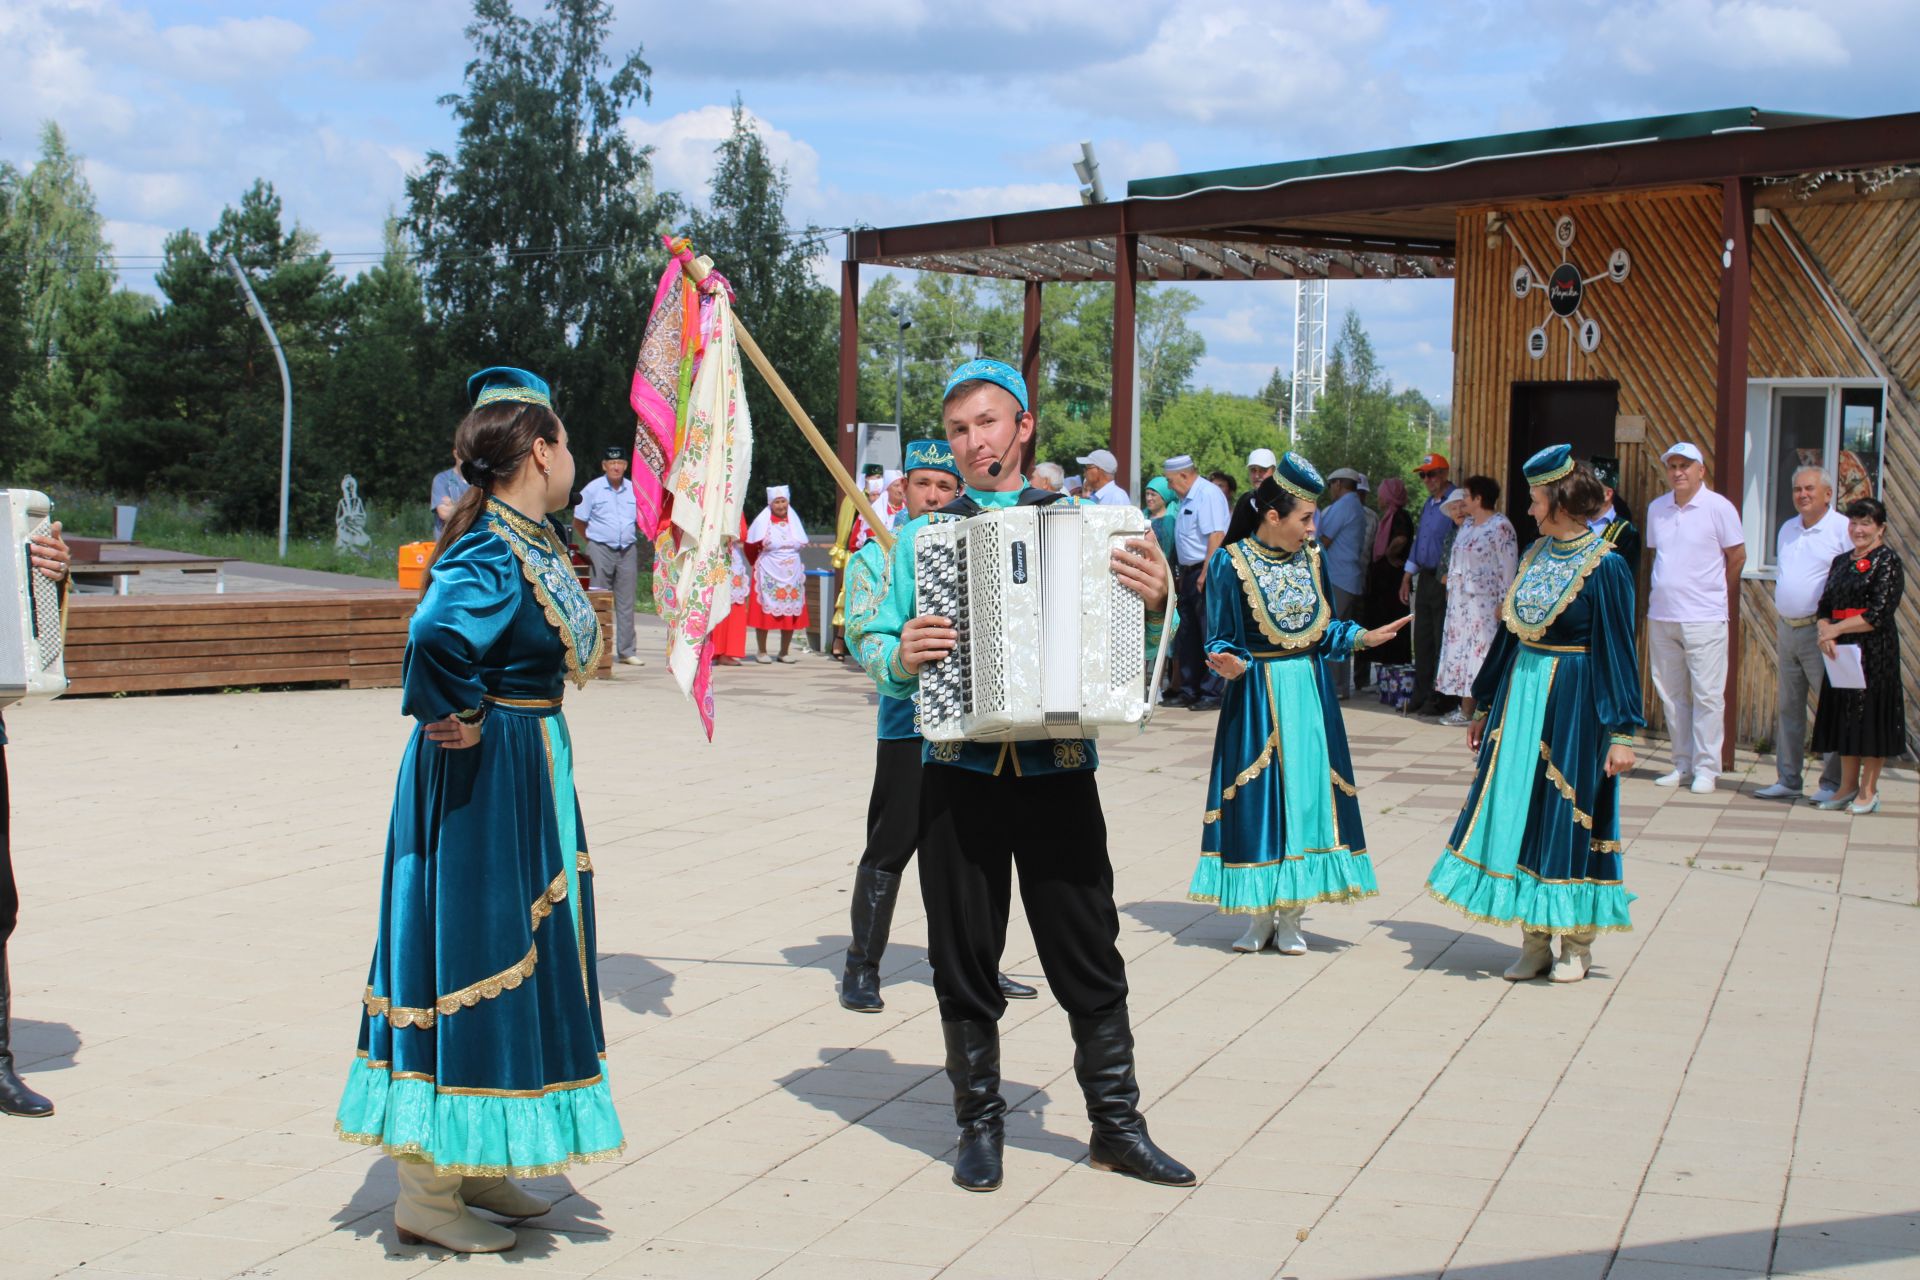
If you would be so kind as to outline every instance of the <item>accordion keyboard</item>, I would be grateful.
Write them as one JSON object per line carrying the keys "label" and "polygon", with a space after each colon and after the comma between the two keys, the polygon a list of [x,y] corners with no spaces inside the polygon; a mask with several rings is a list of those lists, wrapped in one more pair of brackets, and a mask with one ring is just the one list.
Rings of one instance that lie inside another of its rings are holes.
{"label": "accordion keyboard", "polygon": [[960,584],[964,570],[964,543],[933,545],[932,540],[920,551],[916,574],[920,613],[953,618],[961,639],[947,659],[926,665],[919,675],[919,711],[924,726],[940,725],[966,714],[970,706],[968,670],[970,666],[970,629],[961,602]]}
{"label": "accordion keyboard", "polygon": [[[61,666],[63,651],[58,587],[54,582],[32,569],[30,552],[27,557],[26,573],[30,587],[28,613],[28,627],[38,651],[40,669],[56,669]],[[51,519],[43,519],[27,530],[27,540],[52,533]]]}

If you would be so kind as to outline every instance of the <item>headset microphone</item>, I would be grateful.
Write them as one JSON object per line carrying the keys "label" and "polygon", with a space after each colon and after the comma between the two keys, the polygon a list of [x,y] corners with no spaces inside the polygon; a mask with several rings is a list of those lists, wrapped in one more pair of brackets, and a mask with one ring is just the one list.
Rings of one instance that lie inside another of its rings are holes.
{"label": "headset microphone", "polygon": [[1016,431],[1015,436],[997,460],[991,463],[987,469],[987,474],[992,478],[998,478],[1002,472],[1004,463],[1014,446],[1020,442]]}

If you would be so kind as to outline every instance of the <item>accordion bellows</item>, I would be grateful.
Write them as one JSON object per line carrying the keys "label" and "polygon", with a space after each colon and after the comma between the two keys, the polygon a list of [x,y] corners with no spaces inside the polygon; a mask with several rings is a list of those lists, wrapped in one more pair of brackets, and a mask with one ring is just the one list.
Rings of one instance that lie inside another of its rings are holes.
{"label": "accordion bellows", "polygon": [[0,559],[0,708],[29,697],[52,697],[66,691],[59,587],[32,569],[28,541],[51,530],[51,502],[45,494],[30,490],[0,489],[1,527],[9,539],[6,555]]}
{"label": "accordion bellows", "polygon": [[1144,605],[1112,572],[1112,553],[1117,542],[1148,534],[1146,519],[1137,508],[1059,503],[992,510],[962,519],[935,519],[915,539],[916,613],[954,618],[960,638],[952,654],[920,671],[919,706],[922,733],[930,742],[1097,738],[1102,729],[1141,726],[1150,713]]}

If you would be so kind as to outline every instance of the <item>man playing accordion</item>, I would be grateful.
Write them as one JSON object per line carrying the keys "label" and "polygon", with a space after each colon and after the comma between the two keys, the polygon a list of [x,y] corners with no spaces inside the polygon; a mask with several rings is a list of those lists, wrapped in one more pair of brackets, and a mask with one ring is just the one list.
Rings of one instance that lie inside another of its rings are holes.
{"label": "man playing accordion", "polygon": [[[998,982],[1014,867],[1043,972],[1067,1015],[1075,1046],[1074,1064],[1091,1121],[1090,1164],[1157,1183],[1190,1187],[1196,1176],[1153,1145],[1139,1109],[1124,963],[1117,948],[1118,920],[1092,741],[1046,739],[1008,742],[929,742],[921,797],[920,874],[932,964],[960,1136],[953,1181],[971,1191],[992,1191],[1001,1184],[1006,1104],[1001,1092],[998,1022],[1007,1004]],[[1000,360],[973,360],[960,365],[947,380],[942,409],[944,431],[966,484],[962,497],[942,511],[910,521],[901,529],[884,573],[850,588],[846,618],[852,651],[885,697],[912,698],[922,669],[952,653],[958,638],[952,618],[915,615],[915,539],[930,521],[957,519],[996,508],[1064,500],[1034,488],[1007,462],[1035,432],[1024,380]],[[1114,575],[1146,604],[1143,650],[1152,653],[1169,618],[1168,567],[1151,535],[1127,541],[1113,556]]]}

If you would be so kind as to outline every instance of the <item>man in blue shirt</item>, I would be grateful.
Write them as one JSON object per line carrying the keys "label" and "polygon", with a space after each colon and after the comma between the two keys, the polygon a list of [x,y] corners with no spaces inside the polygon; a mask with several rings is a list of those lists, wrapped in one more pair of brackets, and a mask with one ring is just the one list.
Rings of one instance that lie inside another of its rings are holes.
{"label": "man in blue shirt", "polygon": [[457,452],[453,456],[454,465],[433,477],[430,490],[430,507],[434,515],[434,536],[438,540],[454,507],[470,487],[460,473],[460,461]]}
{"label": "man in blue shirt", "polygon": [[[1367,563],[1366,512],[1358,491],[1364,477],[1350,468],[1339,468],[1327,475],[1327,505],[1317,519],[1317,531],[1332,592],[1335,615],[1341,620],[1358,621]],[[1338,698],[1347,699],[1353,691],[1352,664],[1350,660],[1329,665]]]}
{"label": "man in blue shirt", "polygon": [[613,592],[617,658],[623,665],[645,666],[644,660],[637,655],[634,625],[638,560],[637,537],[637,503],[633,486],[625,481],[628,464],[624,450],[612,444],[603,450],[602,475],[589,482],[583,489],[573,517],[576,533],[585,539],[588,558],[592,566],[591,588]]}
{"label": "man in blue shirt", "polygon": [[1181,678],[1181,693],[1168,700],[1201,712],[1218,708],[1224,683],[1206,664],[1204,648],[1206,567],[1211,554],[1222,545],[1231,517],[1230,503],[1219,488],[1209,481],[1202,484],[1194,459],[1184,454],[1166,460],[1162,468],[1169,483],[1182,500],[1175,524],[1176,581],[1179,614],[1189,622],[1175,632],[1174,646]]}
{"label": "man in blue shirt", "polygon": [[1449,462],[1443,455],[1428,452],[1415,470],[1430,495],[1417,521],[1413,545],[1406,562],[1400,593],[1401,602],[1413,606],[1412,643],[1414,662],[1414,687],[1409,705],[1410,714],[1441,716],[1458,706],[1458,699],[1434,692],[1446,610],[1446,590],[1442,580],[1447,536],[1455,527],[1443,509],[1442,500],[1451,487]]}

